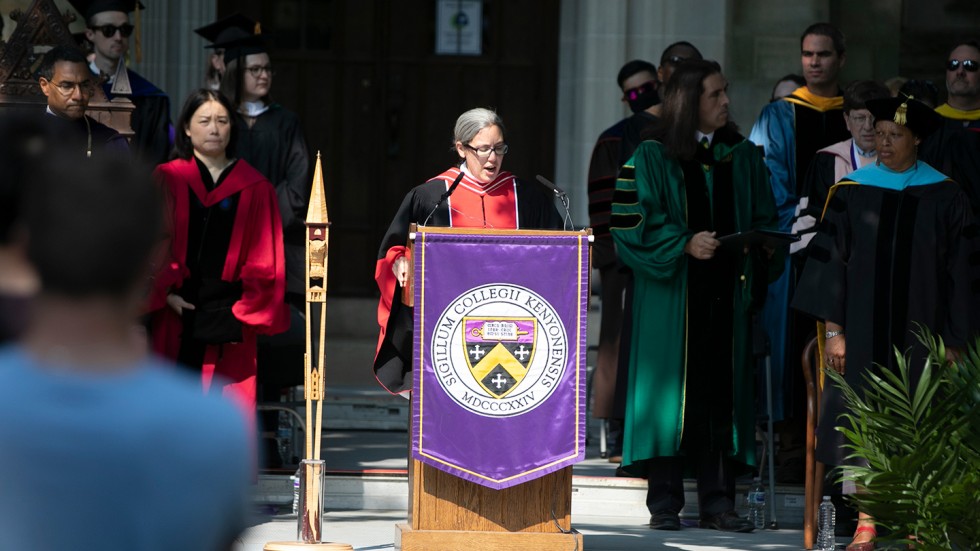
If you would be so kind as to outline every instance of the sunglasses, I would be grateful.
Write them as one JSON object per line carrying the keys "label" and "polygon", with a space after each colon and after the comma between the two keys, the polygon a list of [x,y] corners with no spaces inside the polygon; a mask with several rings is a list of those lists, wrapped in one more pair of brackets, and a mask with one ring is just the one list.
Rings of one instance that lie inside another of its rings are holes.
{"label": "sunglasses", "polygon": [[687,60],[687,58],[675,55],[671,55],[666,58],[664,62],[669,62],[670,64],[677,65]]}
{"label": "sunglasses", "polygon": [[628,101],[635,101],[641,96],[655,90],[656,86],[656,81],[649,81],[639,86],[624,91],[624,99]]}
{"label": "sunglasses", "polygon": [[92,30],[100,32],[106,38],[111,38],[116,34],[117,30],[123,38],[128,38],[132,33],[135,27],[131,23],[126,23],[119,26],[108,24],[90,27]]}
{"label": "sunglasses", "polygon": [[963,69],[968,72],[977,72],[980,66],[976,60],[960,60],[952,59],[947,62],[946,67],[947,71],[955,71],[962,65]]}

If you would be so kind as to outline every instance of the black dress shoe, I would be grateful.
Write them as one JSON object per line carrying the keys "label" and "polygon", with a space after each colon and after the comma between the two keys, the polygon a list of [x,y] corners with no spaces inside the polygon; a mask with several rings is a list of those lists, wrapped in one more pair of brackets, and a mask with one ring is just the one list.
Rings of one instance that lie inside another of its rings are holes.
{"label": "black dress shoe", "polygon": [[755,527],[751,521],[741,518],[733,511],[729,511],[707,518],[701,519],[699,524],[701,528],[713,529],[723,531],[745,533],[752,532]]}
{"label": "black dress shoe", "polygon": [[666,510],[656,512],[652,515],[649,524],[651,528],[659,530],[673,530],[675,531],[680,529],[680,522],[678,513]]}

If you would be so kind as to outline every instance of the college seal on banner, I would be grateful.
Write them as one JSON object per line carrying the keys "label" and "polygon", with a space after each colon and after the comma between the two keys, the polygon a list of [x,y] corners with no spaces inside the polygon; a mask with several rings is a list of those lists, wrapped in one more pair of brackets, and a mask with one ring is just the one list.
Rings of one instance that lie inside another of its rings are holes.
{"label": "college seal on banner", "polygon": [[526,413],[545,401],[553,393],[567,366],[568,341],[565,329],[555,309],[543,298],[527,288],[505,284],[490,284],[468,290],[449,303],[439,318],[432,337],[431,360],[437,371],[442,388],[460,406],[477,414],[493,417],[509,417]]}

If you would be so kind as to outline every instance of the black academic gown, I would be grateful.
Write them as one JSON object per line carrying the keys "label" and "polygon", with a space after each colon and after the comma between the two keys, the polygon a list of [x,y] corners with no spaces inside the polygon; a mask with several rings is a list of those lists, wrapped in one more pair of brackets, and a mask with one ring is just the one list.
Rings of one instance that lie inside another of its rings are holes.
{"label": "black academic gown", "polygon": [[[168,95],[149,81],[134,71],[127,69],[132,95],[128,96],[134,105],[131,120],[131,126],[133,130],[132,144],[134,152],[139,159],[154,165],[168,162],[173,145],[172,128],[170,120],[170,104]],[[111,93],[112,84],[106,80],[102,86],[108,100],[112,100],[115,96]]]}
{"label": "black academic gown", "polygon": [[254,124],[250,128],[243,116],[237,115],[235,122],[238,139],[237,154],[270,180],[276,190],[283,227],[285,246],[287,293],[305,294],[305,220],[307,213],[311,181],[309,177],[310,160],[306,143],[298,117],[278,104],[271,104],[268,110],[256,117]]}
{"label": "black academic gown", "polygon": [[93,156],[108,152],[127,154],[129,150],[127,139],[116,131],[86,115],[84,119],[72,119],[47,112],[42,120],[59,142],[61,144],[84,153],[88,147],[88,137],[91,132],[91,147]]}
{"label": "black academic gown", "polygon": [[[944,339],[947,347],[964,347],[970,332],[969,309],[972,281],[969,260],[975,228],[967,199],[955,182],[941,179],[931,184],[911,186],[899,191],[845,181],[831,189],[831,199],[809,249],[809,256],[791,306],[819,320],[835,321],[846,329],[846,381],[856,389],[865,386],[864,374],[876,364],[892,369],[895,364],[894,347],[911,356],[910,366],[916,381],[928,352],[915,336],[920,324]],[[834,428],[840,424],[838,417],[847,411],[841,390],[829,380],[823,391],[817,433],[817,459],[825,464],[842,465],[849,453],[844,447],[844,436]],[[850,175],[856,179],[870,169],[883,170],[872,165]]]}

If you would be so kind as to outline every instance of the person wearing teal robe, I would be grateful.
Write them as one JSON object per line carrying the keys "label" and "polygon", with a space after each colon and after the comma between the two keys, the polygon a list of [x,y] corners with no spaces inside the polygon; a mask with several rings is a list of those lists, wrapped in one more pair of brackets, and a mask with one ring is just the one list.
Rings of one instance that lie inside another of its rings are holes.
{"label": "person wearing teal robe", "polygon": [[[780,231],[797,233],[796,227],[807,172],[818,151],[851,137],[845,124],[842,92],[839,86],[839,77],[846,60],[846,42],[843,33],[831,24],[815,23],[804,30],[800,39],[800,69],[807,83],[780,100],[765,105],[749,135],[750,141],[763,148],[780,220]],[[762,318],[770,342],[771,380],[773,393],[772,416],[774,422],[789,420],[781,432],[780,463],[802,452],[804,404],[800,397],[804,395],[800,364],[801,353],[813,328],[809,320],[790,312],[789,304],[806,249],[785,259],[783,275],[770,286]],[[795,472],[802,477],[802,467]],[[782,463],[789,468],[793,462]]]}
{"label": "person wearing teal robe", "polygon": [[[757,229],[776,230],[780,224],[762,153],[728,122],[727,84],[716,62],[692,61],[682,64],[668,85],[658,140],[644,141],[621,171],[613,200],[611,230],[620,257],[634,272],[633,320],[623,458],[623,468],[648,475],[648,504],[654,529],[679,529],[678,515],[683,505],[683,471],[697,471],[701,526],[732,531],[751,531],[754,525],[734,514],[734,476],[755,462],[755,417],[754,376],[751,345],[751,317],[764,300],[767,285],[782,269],[782,257],[760,248],[722,245],[718,237]],[[699,106],[697,118],[683,111]]]}

